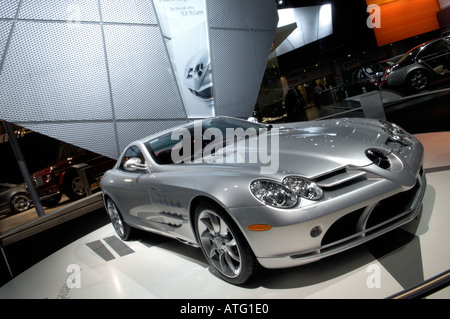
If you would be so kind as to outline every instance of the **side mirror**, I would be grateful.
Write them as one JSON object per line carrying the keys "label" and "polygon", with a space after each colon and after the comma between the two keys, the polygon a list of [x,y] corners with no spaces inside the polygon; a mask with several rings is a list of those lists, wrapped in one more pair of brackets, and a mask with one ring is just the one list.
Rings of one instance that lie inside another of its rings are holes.
{"label": "side mirror", "polygon": [[136,170],[146,171],[148,168],[149,167],[145,164],[141,164],[141,160],[138,158],[130,158],[130,159],[126,161],[124,165],[124,169],[128,171],[138,171]]}

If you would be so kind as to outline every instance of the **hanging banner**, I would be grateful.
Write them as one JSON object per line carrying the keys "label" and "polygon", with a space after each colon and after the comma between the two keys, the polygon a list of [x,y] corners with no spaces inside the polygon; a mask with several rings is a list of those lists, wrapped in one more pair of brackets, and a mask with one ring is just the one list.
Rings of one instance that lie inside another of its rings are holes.
{"label": "hanging banner", "polygon": [[408,0],[386,1],[366,0],[368,6],[368,21],[373,23],[373,26],[367,25],[373,28],[377,41],[379,47],[403,40],[409,38],[436,30],[440,28],[437,15],[440,10],[438,1],[434,0]]}
{"label": "hanging banner", "polygon": [[214,116],[214,109],[212,83],[210,54],[205,0],[153,0],[160,27],[165,40],[166,47],[168,51],[178,84],[185,106],[187,114],[189,118],[202,118]]}

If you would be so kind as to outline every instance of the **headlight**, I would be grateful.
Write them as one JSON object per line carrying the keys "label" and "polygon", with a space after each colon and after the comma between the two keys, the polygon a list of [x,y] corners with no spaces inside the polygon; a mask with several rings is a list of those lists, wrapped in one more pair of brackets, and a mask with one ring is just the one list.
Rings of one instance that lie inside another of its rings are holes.
{"label": "headlight", "polygon": [[52,179],[52,175],[51,174],[47,174],[46,177],[46,179],[44,179],[44,183],[50,183]]}
{"label": "headlight", "polygon": [[285,185],[297,195],[303,198],[311,200],[318,200],[322,197],[323,193],[322,189],[313,182],[307,179],[300,177],[295,176],[286,177],[283,181],[284,186]]}
{"label": "headlight", "polygon": [[291,208],[297,205],[301,198],[312,200],[319,200],[323,195],[323,190],[313,182],[304,178],[296,176],[289,176],[284,179],[282,183],[269,180],[257,180],[252,182],[250,186],[251,191],[254,196],[263,203],[270,206],[278,208]]}
{"label": "headlight", "polygon": [[297,196],[290,190],[282,184],[274,181],[264,180],[256,180],[251,183],[250,188],[253,195],[259,200],[263,203],[270,206],[278,208],[292,208],[297,204],[298,200]]}
{"label": "headlight", "polygon": [[408,146],[412,144],[412,136],[402,128],[396,124],[381,120],[378,122],[380,122],[384,131],[389,135],[390,139],[396,142],[398,142],[406,146]]}

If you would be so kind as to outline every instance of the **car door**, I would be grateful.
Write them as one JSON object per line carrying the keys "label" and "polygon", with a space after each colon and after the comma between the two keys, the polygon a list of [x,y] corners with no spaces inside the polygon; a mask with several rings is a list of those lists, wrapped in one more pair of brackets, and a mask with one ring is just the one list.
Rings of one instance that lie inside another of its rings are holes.
{"label": "car door", "polygon": [[438,40],[430,44],[421,51],[418,56],[420,60],[430,68],[435,73],[442,75],[449,72],[449,58],[450,48],[447,42],[443,40]]}
{"label": "car door", "polygon": [[88,176],[93,179],[97,178],[102,176],[105,172],[113,167],[115,163],[115,160],[109,158],[90,151],[86,151],[85,154],[85,163],[89,165],[88,172]]}
{"label": "car door", "polygon": [[147,170],[127,170],[124,164],[131,158],[139,158],[142,164],[146,164],[146,160],[141,150],[138,146],[134,145],[128,148],[120,161],[114,182],[115,194],[116,203],[121,211],[129,216],[124,216],[125,219],[130,218],[133,222],[145,226],[149,226],[153,222],[158,222],[160,218],[158,215],[158,210],[152,202],[150,194],[153,188],[152,174]]}

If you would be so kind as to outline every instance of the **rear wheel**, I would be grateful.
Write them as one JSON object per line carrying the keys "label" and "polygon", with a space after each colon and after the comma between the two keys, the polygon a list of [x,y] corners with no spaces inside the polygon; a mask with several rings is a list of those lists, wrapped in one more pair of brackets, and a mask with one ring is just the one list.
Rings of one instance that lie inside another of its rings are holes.
{"label": "rear wheel", "polygon": [[86,194],[86,190],[84,184],[83,184],[81,179],[76,172],[70,172],[64,179],[64,192],[68,198],[69,197],[72,200],[77,200],[83,198]]}
{"label": "rear wheel", "polygon": [[410,90],[417,92],[422,90],[426,88],[429,84],[429,80],[427,72],[423,70],[414,70],[408,74],[407,81]]}
{"label": "rear wheel", "polygon": [[62,195],[63,194],[59,193],[45,199],[41,200],[42,205],[46,207],[53,208],[51,207],[56,207],[60,201],[62,197]]}
{"label": "rear wheel", "polygon": [[108,215],[109,215],[114,229],[118,235],[122,240],[127,240],[131,239],[132,235],[132,230],[133,230],[129,225],[125,223],[120,212],[115,204],[111,199],[107,199],[106,202],[106,208]]}
{"label": "rear wheel", "polygon": [[205,256],[209,263],[220,275],[224,280],[233,284],[242,284],[248,281],[255,273],[258,267],[258,263],[250,247],[241,232],[230,217],[224,210],[217,206],[209,203],[203,203],[197,207],[195,215],[195,223],[198,240]]}

